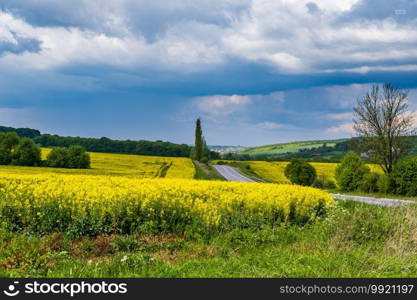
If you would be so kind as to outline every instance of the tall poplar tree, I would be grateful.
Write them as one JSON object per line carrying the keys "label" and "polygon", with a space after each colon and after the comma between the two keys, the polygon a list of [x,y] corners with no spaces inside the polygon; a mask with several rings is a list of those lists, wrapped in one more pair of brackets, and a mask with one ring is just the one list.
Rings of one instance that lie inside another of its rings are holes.
{"label": "tall poplar tree", "polygon": [[201,121],[199,117],[196,122],[195,135],[195,143],[194,152],[195,160],[200,161],[202,161],[201,160],[203,156],[203,150],[204,152],[203,146],[204,146],[202,130],[201,125]]}

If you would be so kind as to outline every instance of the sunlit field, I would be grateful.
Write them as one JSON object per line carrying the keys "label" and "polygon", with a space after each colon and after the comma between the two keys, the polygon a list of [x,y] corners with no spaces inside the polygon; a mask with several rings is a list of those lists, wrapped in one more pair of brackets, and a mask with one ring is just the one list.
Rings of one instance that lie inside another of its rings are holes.
{"label": "sunlit field", "polygon": [[[126,176],[138,178],[159,178],[163,177],[170,178],[193,178],[195,173],[194,167],[191,160],[187,158],[169,157],[146,156],[122,154],[94,153],[90,153],[91,159],[91,169],[63,169],[57,168],[35,167],[7,166],[0,166],[0,174],[43,174],[47,173],[68,174],[93,175],[109,175]],[[42,148],[42,159],[46,159],[47,154],[52,150],[47,148]]]}
{"label": "sunlit field", "polygon": [[106,233],[123,233],[127,234],[141,232],[147,233],[150,227],[158,233],[164,232],[182,234],[201,232],[206,233],[214,230],[279,224],[284,221],[303,223],[312,219],[318,214],[323,214],[334,201],[331,195],[319,189],[289,185],[278,185],[257,183],[249,184],[245,183],[202,181],[178,179],[137,179],[118,176],[56,175],[31,175],[1,174],[0,179],[0,200],[1,221],[6,223],[10,230],[22,229],[39,234],[54,232],[65,232],[75,237],[86,235],[94,235]]}
{"label": "sunlit field", "polygon": [[[285,177],[284,172],[288,162],[276,162],[254,161],[250,161],[246,163],[248,163],[253,171],[263,179],[271,182],[286,183],[290,181]],[[331,180],[335,180],[335,170],[338,164],[336,163],[330,163],[312,162],[311,165],[313,165],[317,172],[317,177],[324,177]],[[373,172],[382,173],[382,171],[380,167],[376,165],[369,165],[369,166]]]}

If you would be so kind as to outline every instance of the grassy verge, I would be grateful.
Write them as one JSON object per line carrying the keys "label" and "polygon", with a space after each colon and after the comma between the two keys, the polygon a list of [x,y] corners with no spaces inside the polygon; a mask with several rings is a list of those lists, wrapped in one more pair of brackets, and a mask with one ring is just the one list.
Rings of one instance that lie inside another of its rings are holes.
{"label": "grassy verge", "polygon": [[275,228],[237,230],[215,236],[208,240],[174,235],[118,235],[91,237],[84,237],[73,240],[60,233],[56,233],[40,237],[0,230],[0,277],[28,277],[32,276],[45,277],[415,277],[417,273],[417,205],[393,208],[380,207],[347,201],[340,201],[326,216],[311,224],[303,226],[285,224]]}
{"label": "grassy verge", "polygon": [[204,164],[196,161],[192,161],[195,167],[196,172],[195,173],[195,179],[206,180],[225,180],[214,168],[209,165]]}
{"label": "grassy verge", "polygon": [[335,189],[331,190],[327,190],[328,192],[348,195],[361,196],[366,197],[381,198],[385,198],[403,200],[410,200],[417,201],[417,197],[412,197],[400,195],[391,194],[375,193],[368,193],[357,191],[348,192],[342,191]]}

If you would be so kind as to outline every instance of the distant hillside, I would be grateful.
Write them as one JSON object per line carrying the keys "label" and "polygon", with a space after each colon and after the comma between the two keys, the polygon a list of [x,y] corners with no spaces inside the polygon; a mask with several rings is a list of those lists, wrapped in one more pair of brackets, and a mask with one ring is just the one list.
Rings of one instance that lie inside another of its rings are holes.
{"label": "distant hillside", "polygon": [[238,153],[243,151],[248,148],[247,147],[239,146],[229,146],[213,145],[209,145],[208,148],[213,151],[220,153]]}
{"label": "distant hillside", "polygon": [[[349,151],[354,150],[353,146],[355,138],[345,139],[325,140],[319,140],[305,141],[268,145],[248,148],[241,152],[231,159],[252,160],[263,160],[286,161],[290,160],[295,157],[306,159],[310,161],[323,162],[337,162]],[[411,137],[413,145],[409,152],[409,155],[417,155],[417,136]]]}
{"label": "distant hillside", "polygon": [[333,147],[340,143],[348,141],[350,139],[338,139],[336,140],[319,140],[305,141],[286,143],[268,145],[248,148],[240,152],[241,154],[258,155],[275,155],[291,153],[296,153],[303,149],[314,149],[322,147]]}

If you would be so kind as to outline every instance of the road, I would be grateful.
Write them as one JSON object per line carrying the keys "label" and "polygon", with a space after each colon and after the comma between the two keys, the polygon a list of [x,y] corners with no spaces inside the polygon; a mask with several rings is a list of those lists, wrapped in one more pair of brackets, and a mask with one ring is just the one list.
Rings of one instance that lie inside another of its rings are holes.
{"label": "road", "polygon": [[402,200],[397,199],[381,198],[368,197],[349,195],[336,194],[332,194],[335,199],[344,200],[350,200],[357,201],[369,204],[384,206],[392,207],[404,205],[413,203],[417,204],[417,203],[416,201]]}
{"label": "road", "polygon": [[[403,200],[384,198],[379,198],[358,196],[350,195],[336,194],[332,194],[335,199],[342,200],[351,200],[365,203],[375,205],[383,206],[392,207],[414,203],[417,203],[416,201]],[[212,165],[225,179],[229,181],[248,182],[255,182],[255,181],[239,173],[236,169],[229,166],[223,165]]]}
{"label": "road", "polygon": [[223,165],[213,165],[213,166],[217,171],[220,174],[227,180],[229,181],[246,182],[255,182],[255,181],[241,174],[235,169],[229,166]]}

